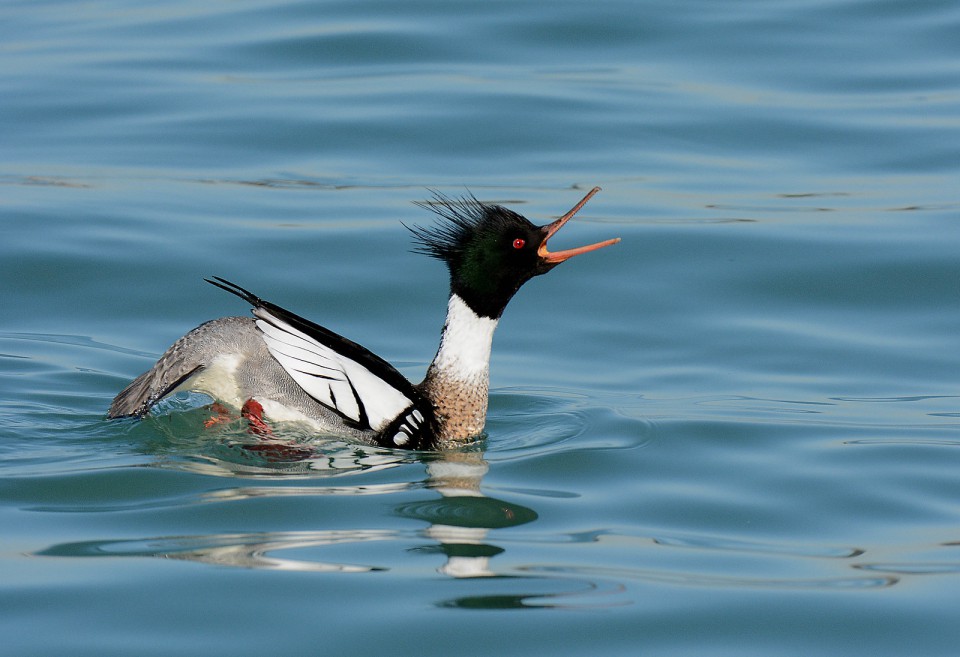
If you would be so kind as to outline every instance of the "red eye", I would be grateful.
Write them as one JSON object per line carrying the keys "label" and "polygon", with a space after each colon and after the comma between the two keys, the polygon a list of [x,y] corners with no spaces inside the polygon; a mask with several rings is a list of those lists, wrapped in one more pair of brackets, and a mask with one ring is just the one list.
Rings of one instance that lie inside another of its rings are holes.
{"label": "red eye", "polygon": [[525,240],[521,238],[516,238],[513,242],[513,248],[518,249],[522,249],[525,245]]}

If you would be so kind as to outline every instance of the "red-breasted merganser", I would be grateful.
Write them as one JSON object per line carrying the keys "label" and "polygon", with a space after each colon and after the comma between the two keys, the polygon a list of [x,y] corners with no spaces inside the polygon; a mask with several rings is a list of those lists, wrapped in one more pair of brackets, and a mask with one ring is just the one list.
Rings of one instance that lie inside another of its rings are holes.
{"label": "red-breasted merganser", "polygon": [[150,370],[138,377],[113,399],[108,417],[145,416],[156,402],[178,389],[200,392],[213,396],[220,413],[227,413],[221,403],[240,409],[257,434],[271,431],[263,420],[305,422],[321,433],[393,448],[436,449],[463,444],[483,432],[488,402],[489,360],[494,330],[508,302],[525,282],[573,256],[616,244],[619,238],[563,251],[549,252],[547,242],[600,189],[596,186],[566,214],[550,224],[538,227],[519,214],[500,206],[481,203],[474,197],[453,200],[437,194],[434,202],[417,204],[433,211],[443,220],[433,227],[410,227],[418,246],[414,250],[446,262],[450,276],[450,296],[439,348],[421,384],[414,385],[388,363],[360,345],[272,303],[263,300],[238,285],[218,277],[207,281],[246,300],[253,308],[253,318],[228,317],[206,322],[176,341]]}

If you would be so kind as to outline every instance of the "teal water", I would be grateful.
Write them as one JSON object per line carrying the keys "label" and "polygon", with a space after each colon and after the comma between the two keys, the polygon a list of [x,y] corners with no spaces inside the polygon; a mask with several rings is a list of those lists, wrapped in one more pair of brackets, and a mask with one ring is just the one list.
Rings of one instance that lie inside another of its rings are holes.
{"label": "teal water", "polygon": [[[888,1],[507,3],[7,1],[0,6],[0,629],[4,654],[15,655],[739,655],[953,655],[960,637],[955,611],[960,593],[960,4]],[[620,235],[622,244],[572,261],[526,286],[508,309],[495,337],[487,440],[472,452],[416,455],[315,439],[302,459],[258,454],[240,425],[204,431],[198,400],[180,397],[141,423],[104,421],[110,399],[175,339],[207,318],[247,312],[243,304],[201,280],[222,275],[364,344],[418,380],[436,349],[447,284],[440,264],[409,252],[408,224],[431,219],[411,203],[436,190],[504,203],[541,224],[565,211],[593,184],[604,188],[559,238],[558,249]]]}

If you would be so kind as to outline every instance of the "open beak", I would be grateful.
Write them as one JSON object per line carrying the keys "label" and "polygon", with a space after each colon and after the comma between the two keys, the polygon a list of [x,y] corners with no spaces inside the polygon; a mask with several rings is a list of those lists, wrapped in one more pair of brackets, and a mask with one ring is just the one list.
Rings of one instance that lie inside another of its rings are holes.
{"label": "open beak", "polygon": [[545,235],[537,251],[539,257],[547,263],[555,265],[577,255],[618,243],[621,238],[614,238],[586,246],[555,252],[547,251],[547,241],[582,208],[593,195],[600,191],[600,187],[594,187],[572,208],[564,215],[554,222],[541,227]]}

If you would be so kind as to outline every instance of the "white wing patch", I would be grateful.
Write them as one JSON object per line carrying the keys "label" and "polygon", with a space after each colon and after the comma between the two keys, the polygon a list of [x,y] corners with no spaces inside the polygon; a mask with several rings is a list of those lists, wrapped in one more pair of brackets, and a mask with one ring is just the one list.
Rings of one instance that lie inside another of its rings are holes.
{"label": "white wing patch", "polygon": [[257,317],[256,324],[262,332],[269,351],[304,391],[316,400],[355,422],[368,425],[373,430],[380,431],[414,402],[409,398],[362,365],[303,333],[262,308],[257,308],[254,313]]}

